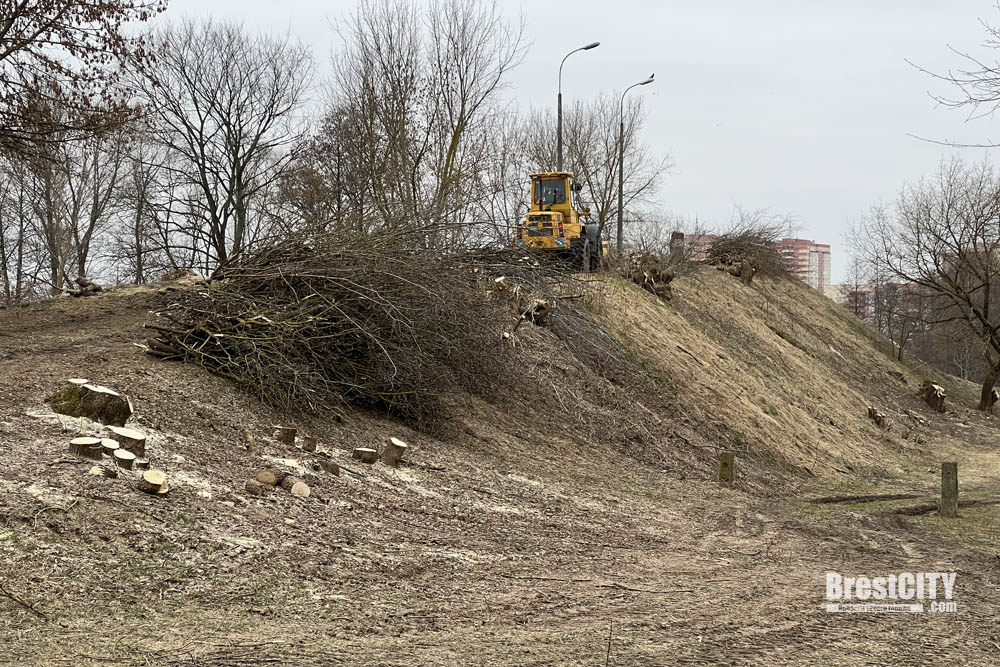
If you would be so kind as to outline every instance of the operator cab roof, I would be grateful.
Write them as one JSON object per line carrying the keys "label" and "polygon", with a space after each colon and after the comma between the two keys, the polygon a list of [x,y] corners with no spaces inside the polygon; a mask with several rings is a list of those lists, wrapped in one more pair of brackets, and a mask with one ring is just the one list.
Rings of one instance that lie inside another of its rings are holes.
{"label": "operator cab roof", "polygon": [[533,180],[563,178],[573,178],[572,172],[560,171],[554,172],[539,172],[530,174],[530,178]]}

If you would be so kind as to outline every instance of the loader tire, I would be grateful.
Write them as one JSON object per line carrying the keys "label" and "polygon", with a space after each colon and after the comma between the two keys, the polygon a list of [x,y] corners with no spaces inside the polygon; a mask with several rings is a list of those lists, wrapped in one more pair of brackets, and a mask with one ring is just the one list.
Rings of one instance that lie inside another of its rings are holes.
{"label": "loader tire", "polygon": [[589,268],[584,266],[584,238],[575,238],[570,240],[570,247],[568,257],[572,269],[579,271],[587,271]]}

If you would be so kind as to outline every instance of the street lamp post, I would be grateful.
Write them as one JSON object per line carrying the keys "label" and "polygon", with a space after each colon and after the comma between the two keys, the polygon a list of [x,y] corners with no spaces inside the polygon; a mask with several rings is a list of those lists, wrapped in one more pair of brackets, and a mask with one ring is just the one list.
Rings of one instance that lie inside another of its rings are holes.
{"label": "street lamp post", "polygon": [[624,118],[623,109],[625,95],[634,87],[648,84],[654,81],[654,75],[650,75],[646,80],[636,83],[626,88],[622,95],[620,103],[620,124],[619,147],[619,169],[617,220],[617,239],[616,248],[619,255],[623,252],[623,174],[624,152]]}
{"label": "street lamp post", "polygon": [[576,49],[568,53],[562,60],[559,68],[558,85],[557,120],[557,171],[562,171],[563,167],[562,146],[562,103],[561,80],[562,67],[568,57],[574,53],[580,51],[593,49],[599,46],[601,42],[592,42],[592,43]]}

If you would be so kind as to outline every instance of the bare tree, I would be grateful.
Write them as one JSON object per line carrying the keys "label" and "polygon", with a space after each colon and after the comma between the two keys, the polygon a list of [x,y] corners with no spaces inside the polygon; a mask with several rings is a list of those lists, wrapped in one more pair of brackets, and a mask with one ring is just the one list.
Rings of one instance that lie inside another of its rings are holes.
{"label": "bare tree", "polygon": [[162,165],[163,172],[181,182],[180,202],[189,223],[176,231],[187,236],[202,255],[206,266],[222,262],[267,232],[260,216],[252,215],[257,201],[282,176],[305,129],[301,108],[312,73],[312,59],[304,46],[286,39],[247,35],[238,23],[188,22],[158,31],[150,44],[157,54],[156,72],[133,78],[134,90],[148,108],[152,134],[172,155]]}
{"label": "bare tree", "polygon": [[893,207],[876,208],[862,226],[867,256],[890,272],[900,281],[918,286],[934,297],[927,320],[933,324],[948,322],[963,323],[981,344],[986,362],[979,407],[982,411],[992,408],[991,393],[1000,375],[1000,181],[989,164],[967,165],[957,158],[942,164],[934,178],[904,188]]}
{"label": "bare tree", "polygon": [[7,159],[0,162],[0,173],[2,180],[0,187],[0,267],[3,284],[3,304],[8,305],[16,304],[34,295],[39,286],[38,279],[43,267],[43,251],[37,235],[33,233],[32,221],[35,208],[33,181],[30,171],[22,160]]}
{"label": "bare tree", "polygon": [[844,295],[844,306],[856,317],[866,322],[871,319],[871,294],[869,268],[861,256],[856,253],[852,256],[848,271],[847,291]]}
{"label": "bare tree", "polygon": [[[70,140],[103,125],[111,112],[126,109],[126,99],[116,82],[123,66],[144,67],[148,64],[148,53],[140,36],[125,26],[146,21],[166,8],[166,0],[0,0],[0,144],[8,151],[29,151],[40,142]],[[57,95],[76,113],[49,117],[48,124],[25,123],[28,95]]]}
{"label": "bare tree", "polygon": [[506,21],[495,2],[476,0],[441,0],[422,8],[402,0],[363,0],[356,11],[337,27],[343,44],[334,62],[335,76],[332,110],[351,137],[349,161],[359,176],[352,198],[360,217],[380,226],[430,225],[441,222],[467,222],[471,204],[480,198],[476,187],[481,184],[490,157],[492,122],[508,72],[520,63],[524,55],[523,24]]}

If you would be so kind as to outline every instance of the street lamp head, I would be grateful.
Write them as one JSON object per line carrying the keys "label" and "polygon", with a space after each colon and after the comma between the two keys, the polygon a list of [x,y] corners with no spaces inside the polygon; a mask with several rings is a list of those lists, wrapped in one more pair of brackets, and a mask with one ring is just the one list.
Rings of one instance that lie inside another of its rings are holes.
{"label": "street lamp head", "polygon": [[597,47],[601,45],[599,41],[595,41],[585,46],[581,47],[581,50],[589,50]]}
{"label": "street lamp head", "polygon": [[649,78],[639,83],[641,84],[638,85],[645,85],[653,82],[654,80],[655,74],[651,74]]}

